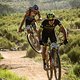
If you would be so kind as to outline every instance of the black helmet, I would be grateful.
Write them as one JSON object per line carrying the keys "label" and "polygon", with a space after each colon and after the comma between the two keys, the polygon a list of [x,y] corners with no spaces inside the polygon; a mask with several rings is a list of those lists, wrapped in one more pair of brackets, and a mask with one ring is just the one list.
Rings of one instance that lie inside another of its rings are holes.
{"label": "black helmet", "polygon": [[33,8],[34,10],[38,10],[40,8],[36,5],[34,5]]}
{"label": "black helmet", "polygon": [[47,14],[47,18],[49,19],[53,19],[55,16],[54,12],[52,15],[52,13],[50,14],[51,13]]}

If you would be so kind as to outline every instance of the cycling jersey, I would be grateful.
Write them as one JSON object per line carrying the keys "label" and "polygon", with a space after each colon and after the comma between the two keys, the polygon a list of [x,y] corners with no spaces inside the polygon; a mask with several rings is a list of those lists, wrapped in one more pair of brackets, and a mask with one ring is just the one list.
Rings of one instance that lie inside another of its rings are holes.
{"label": "cycling jersey", "polygon": [[56,19],[54,20],[53,25],[51,25],[49,24],[49,20],[46,19],[42,22],[41,27],[43,28],[44,30],[44,28],[49,30],[50,29],[54,29],[58,24],[60,27],[61,23],[58,19]]}
{"label": "cycling jersey", "polygon": [[58,24],[60,27],[61,24],[59,20],[57,19],[52,20],[54,21],[52,25],[49,24],[49,20],[46,19],[42,22],[41,27],[42,29],[43,27],[42,34],[42,41],[43,43],[47,43],[49,37],[52,44],[52,42],[54,42],[58,41],[57,40],[54,29],[55,29],[55,28]]}

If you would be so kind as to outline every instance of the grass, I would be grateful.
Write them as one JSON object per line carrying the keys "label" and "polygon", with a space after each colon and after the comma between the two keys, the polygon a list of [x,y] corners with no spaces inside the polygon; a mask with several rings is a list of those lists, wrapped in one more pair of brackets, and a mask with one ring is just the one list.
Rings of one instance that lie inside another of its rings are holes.
{"label": "grass", "polygon": [[76,65],[73,65],[69,64],[72,66],[67,69],[67,75],[66,73],[63,77],[62,75],[62,80],[80,80],[80,77],[78,77],[75,75],[73,69],[74,71],[74,66]]}
{"label": "grass", "polygon": [[[0,69],[0,78],[3,78],[7,80],[26,80],[26,79],[19,77],[15,74],[11,72],[10,71],[5,69],[6,70]],[[27,78],[27,80],[28,80],[28,79]]]}
{"label": "grass", "polygon": [[[28,79],[20,77],[6,69],[2,70],[4,69],[0,69],[0,79],[9,80],[28,80]],[[4,58],[2,57],[0,53],[0,60]]]}

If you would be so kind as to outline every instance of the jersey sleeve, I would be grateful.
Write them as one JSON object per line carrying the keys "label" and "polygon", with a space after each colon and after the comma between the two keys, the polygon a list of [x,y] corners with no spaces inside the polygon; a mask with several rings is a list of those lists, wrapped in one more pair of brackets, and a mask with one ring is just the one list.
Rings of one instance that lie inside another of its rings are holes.
{"label": "jersey sleeve", "polygon": [[61,25],[63,24],[59,21],[61,20],[56,19],[55,24],[60,26]]}
{"label": "jersey sleeve", "polygon": [[37,14],[40,19],[41,17],[39,10]]}

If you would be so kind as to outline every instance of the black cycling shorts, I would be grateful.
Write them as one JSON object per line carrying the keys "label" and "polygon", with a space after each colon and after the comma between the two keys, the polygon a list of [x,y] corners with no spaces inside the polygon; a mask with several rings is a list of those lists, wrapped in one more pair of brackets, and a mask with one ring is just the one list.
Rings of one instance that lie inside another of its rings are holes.
{"label": "black cycling shorts", "polygon": [[[33,22],[35,19],[34,17],[31,18],[31,17],[28,16],[26,17],[25,25],[27,27],[27,25],[32,25],[33,28],[36,28],[36,25],[35,22]],[[32,23],[33,22],[33,23]]]}
{"label": "black cycling shorts", "polygon": [[42,40],[43,44],[47,43],[48,41],[48,37],[50,39],[51,43],[56,42],[57,41],[54,30],[49,30],[43,29],[42,34]]}
{"label": "black cycling shorts", "polygon": [[26,25],[30,25],[35,19],[34,17],[27,16],[26,19],[25,23],[26,21]]}

